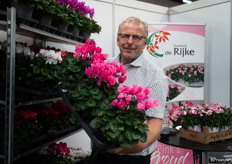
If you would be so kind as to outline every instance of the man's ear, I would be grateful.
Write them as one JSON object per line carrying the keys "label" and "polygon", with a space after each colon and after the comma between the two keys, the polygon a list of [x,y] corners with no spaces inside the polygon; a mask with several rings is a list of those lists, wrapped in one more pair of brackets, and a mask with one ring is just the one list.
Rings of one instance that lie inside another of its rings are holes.
{"label": "man's ear", "polygon": [[119,47],[119,38],[117,36],[117,44]]}
{"label": "man's ear", "polygon": [[146,37],[145,41],[145,45],[147,45],[148,39]]}

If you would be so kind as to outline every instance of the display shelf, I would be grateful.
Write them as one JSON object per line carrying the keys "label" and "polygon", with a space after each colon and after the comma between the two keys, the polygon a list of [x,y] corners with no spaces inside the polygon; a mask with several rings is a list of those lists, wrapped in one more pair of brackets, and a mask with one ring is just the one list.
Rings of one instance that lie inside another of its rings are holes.
{"label": "display shelf", "polygon": [[53,97],[49,98],[35,99],[27,101],[18,101],[18,103],[14,103],[17,101],[16,97],[17,95],[15,83],[15,36],[16,34],[42,40],[43,41],[49,41],[59,43],[75,45],[78,44],[82,44],[86,41],[83,37],[69,38],[50,33],[37,28],[36,26],[32,27],[25,24],[22,18],[16,17],[16,11],[14,7],[10,7],[12,8],[7,8],[7,11],[0,10],[0,31],[6,31],[7,35],[7,49],[6,56],[7,54],[6,67],[6,85],[3,90],[5,90],[4,98],[0,97],[0,104],[5,106],[5,140],[4,145],[0,145],[0,158],[3,158],[5,164],[13,164],[14,161],[19,158],[25,156],[42,148],[52,143],[62,139],[80,131],[81,127],[80,126],[65,130],[60,131],[54,135],[46,135],[42,137],[38,137],[36,141],[32,143],[23,145],[14,145],[14,116],[15,108],[18,107],[35,104],[40,104],[57,101],[62,101],[62,97]]}
{"label": "display shelf", "polygon": [[[15,108],[23,106],[25,106],[44,103],[51,102],[55,102],[64,100],[59,96],[58,93],[54,92],[45,92],[37,90],[29,89],[30,88],[18,87],[16,85],[15,90]],[[0,104],[4,105],[6,104],[5,97],[5,92],[1,92],[0,95]],[[0,89],[3,90],[4,90],[5,87],[6,86],[0,83]]]}
{"label": "display shelf", "polygon": [[[74,45],[79,44],[83,44],[84,40],[85,42],[84,38],[80,38],[79,41],[69,39],[49,33],[50,32],[46,32],[39,29],[22,24],[18,24],[20,25],[16,28],[16,33],[20,35],[27,36],[27,37],[36,38],[42,40],[54,42],[59,43],[70,44]],[[4,21],[0,21],[0,30],[5,31],[6,31],[6,24],[8,24]]]}
{"label": "display shelf", "polygon": [[18,29],[16,29],[16,33],[21,35],[25,35],[30,37],[39,39],[53,42],[62,43],[72,44],[74,45],[79,44],[83,44],[80,41],[83,41],[84,43],[84,38],[80,38],[79,40],[79,42],[74,40],[69,39],[59,36],[58,36],[54,34],[37,29],[23,24],[20,24]]}
{"label": "display shelf", "polygon": [[50,102],[62,101],[63,100],[62,97],[59,97],[55,98],[45,99],[39,100],[24,102],[22,102],[14,106],[17,107],[31,105],[40,104]]}
{"label": "display shelf", "polygon": [[[14,160],[20,158],[37,151],[44,147],[53,143],[57,141],[61,140],[65,138],[82,130],[80,126],[76,126],[78,127],[73,127],[62,130],[54,134],[45,134],[41,136],[37,136],[39,137],[34,140],[34,141],[24,144],[16,145],[14,149]],[[0,158],[4,158],[4,156],[1,148],[0,154]]]}

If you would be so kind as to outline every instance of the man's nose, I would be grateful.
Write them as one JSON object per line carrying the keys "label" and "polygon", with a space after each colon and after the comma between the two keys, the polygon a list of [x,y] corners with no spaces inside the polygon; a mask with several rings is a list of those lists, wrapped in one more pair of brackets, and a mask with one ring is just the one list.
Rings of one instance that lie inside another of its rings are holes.
{"label": "man's nose", "polygon": [[130,35],[127,42],[132,44],[133,42],[133,35]]}

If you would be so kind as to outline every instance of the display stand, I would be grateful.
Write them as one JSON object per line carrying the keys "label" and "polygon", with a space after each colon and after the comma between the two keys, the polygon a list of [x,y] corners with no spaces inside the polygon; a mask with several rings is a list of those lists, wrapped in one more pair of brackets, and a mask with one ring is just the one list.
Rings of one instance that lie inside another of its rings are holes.
{"label": "display stand", "polygon": [[[4,159],[4,164],[12,164],[18,158],[22,157],[38,150],[54,142],[69,136],[79,131],[82,128],[79,126],[73,127],[57,133],[52,136],[45,136],[45,138],[38,140],[29,146],[22,145],[18,146],[14,146],[14,116],[15,108],[19,106],[23,106],[27,105],[58,101],[62,101],[62,98],[58,97],[23,102],[19,102],[19,104],[15,104],[15,93],[16,89],[15,84],[15,38],[16,34],[18,34],[39,39],[61,43],[66,43],[75,45],[78,44],[83,44],[86,40],[82,37],[78,40],[74,40],[55,35],[56,34],[51,34],[45,31],[40,30],[20,23],[16,25],[17,18],[16,14],[16,10],[14,7],[6,8],[6,12],[1,10],[0,16],[1,16],[0,26],[0,30],[7,31],[7,41],[6,64],[5,99],[0,100],[0,104],[5,106],[5,143],[2,148],[3,152],[0,153],[0,158]],[[8,18],[5,22],[2,18],[6,16]]]}

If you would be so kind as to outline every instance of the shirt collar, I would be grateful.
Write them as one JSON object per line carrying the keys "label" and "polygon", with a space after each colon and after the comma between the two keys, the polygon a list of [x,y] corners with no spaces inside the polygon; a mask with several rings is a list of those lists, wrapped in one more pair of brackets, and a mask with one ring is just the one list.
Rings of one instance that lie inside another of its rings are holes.
{"label": "shirt collar", "polygon": [[[145,61],[145,57],[143,53],[138,57],[138,58],[131,63],[129,64],[125,64],[127,65],[138,66],[142,66],[143,64],[144,59]],[[116,58],[118,64],[120,64],[119,56],[119,54]]]}

